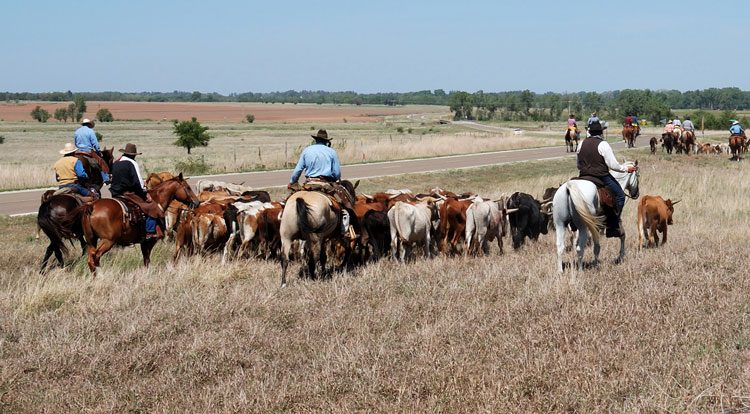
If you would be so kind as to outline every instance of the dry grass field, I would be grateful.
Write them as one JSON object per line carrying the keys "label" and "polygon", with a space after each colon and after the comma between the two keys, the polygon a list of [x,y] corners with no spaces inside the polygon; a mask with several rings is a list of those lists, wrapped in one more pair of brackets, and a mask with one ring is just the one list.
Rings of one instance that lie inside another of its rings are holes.
{"label": "dry grass field", "polygon": [[[750,289],[747,227],[750,221],[746,162],[730,163],[721,157],[647,155],[643,150],[628,155],[641,159],[641,192],[679,199],[666,246],[640,251],[636,250],[635,202],[629,200],[624,212],[628,253],[625,264],[612,265],[618,245],[609,239],[602,246],[603,265],[590,271],[556,274],[553,234],[513,252],[507,245],[502,256],[494,245],[491,257],[418,259],[407,266],[385,260],[324,281],[292,279],[287,289],[279,289],[279,264],[252,260],[220,264],[219,258],[185,260],[174,266],[168,263],[172,247],[160,242],[151,269],[140,268],[137,248],[118,249],[103,258],[103,269],[94,281],[88,276],[81,261],[41,277],[36,271],[45,245],[33,239],[33,218],[0,219],[4,240],[0,266],[5,270],[0,278],[0,412],[672,412],[747,412],[750,408]],[[364,191],[394,187],[422,190],[437,185],[448,189],[473,190],[490,197],[519,189],[537,196],[575,173],[572,159],[366,180],[361,186]]]}

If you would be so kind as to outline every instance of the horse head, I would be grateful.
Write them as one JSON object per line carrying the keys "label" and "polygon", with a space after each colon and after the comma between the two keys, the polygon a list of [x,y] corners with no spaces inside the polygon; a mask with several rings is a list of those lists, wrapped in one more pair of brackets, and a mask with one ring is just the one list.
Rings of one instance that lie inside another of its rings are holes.
{"label": "horse head", "polygon": [[193,191],[186,179],[181,172],[179,175],[171,179],[162,182],[156,185],[150,192],[155,201],[161,204],[168,205],[172,199],[176,199],[190,206],[190,208],[194,208],[198,206],[200,202],[197,196]]}
{"label": "horse head", "polygon": [[101,156],[102,158],[106,163],[110,170],[111,171],[113,165],[114,159],[113,150],[114,152],[114,147],[110,148],[108,148],[104,147],[101,151]]}
{"label": "horse head", "polygon": [[633,166],[637,169],[633,172],[627,173],[627,177],[624,189],[628,191],[631,198],[636,199],[639,197],[639,177],[640,177],[638,165],[638,161],[636,159],[634,162],[630,162],[626,161],[624,165],[629,166]]}

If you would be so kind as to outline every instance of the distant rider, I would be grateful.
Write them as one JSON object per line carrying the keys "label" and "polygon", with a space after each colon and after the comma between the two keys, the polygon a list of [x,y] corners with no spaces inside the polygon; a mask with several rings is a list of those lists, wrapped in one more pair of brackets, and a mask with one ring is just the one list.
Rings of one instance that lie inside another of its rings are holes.
{"label": "distant rider", "polygon": [[100,168],[103,182],[106,183],[110,182],[109,169],[107,164],[101,156],[101,149],[95,131],[93,130],[95,123],[87,118],[84,118],[80,126],[74,133],[74,145],[78,148],[78,152],[96,160]]}
{"label": "distant rider", "polygon": [[682,124],[683,131],[690,131],[694,137],[695,135],[695,129],[690,117],[691,116],[686,116],[685,120]]}
{"label": "distant rider", "polygon": [[637,168],[633,166],[627,166],[619,164],[609,143],[602,136],[604,128],[598,120],[589,125],[589,132],[591,136],[585,139],[579,148],[577,159],[577,166],[581,177],[588,176],[599,178],[612,193],[615,199],[615,214],[608,214],[606,218],[606,237],[620,237],[625,234],[621,224],[620,216],[625,202],[625,194],[616,179],[610,174],[610,170],[621,172],[633,172]]}
{"label": "distant rider", "polygon": [[568,130],[569,130],[577,135],[578,133],[577,123],[574,114],[570,114],[567,123]]}
{"label": "distant rider", "polygon": [[587,121],[586,129],[587,133],[587,137],[590,136],[589,127],[595,122],[600,122],[600,120],[597,115],[597,111],[593,111],[595,112],[592,112],[588,120]]}

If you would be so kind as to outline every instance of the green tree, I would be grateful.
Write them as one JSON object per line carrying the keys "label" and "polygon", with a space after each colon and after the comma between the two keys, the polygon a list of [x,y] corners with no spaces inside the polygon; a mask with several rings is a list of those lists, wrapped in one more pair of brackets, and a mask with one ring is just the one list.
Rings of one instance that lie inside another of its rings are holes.
{"label": "green tree", "polygon": [[454,92],[451,92],[449,99],[449,104],[451,112],[454,112],[454,120],[469,119],[473,119],[472,112],[473,104],[472,97],[469,93],[461,91]]}
{"label": "green tree", "polygon": [[54,118],[59,121],[62,121],[67,122],[68,116],[68,112],[66,108],[57,108],[54,113]]}
{"label": "green tree", "polygon": [[75,103],[72,103],[68,105],[67,110],[67,114],[71,121],[76,120],[80,121],[81,117],[78,116],[77,112],[77,108]]}
{"label": "green tree", "polygon": [[201,92],[198,91],[194,91],[191,95],[191,101],[200,101],[202,96]]}
{"label": "green tree", "polygon": [[31,117],[39,122],[45,123],[50,117],[50,113],[44,109],[42,109],[38,104],[31,112]]}
{"label": "green tree", "polygon": [[209,141],[212,137],[206,132],[209,128],[201,125],[197,120],[196,117],[192,117],[192,121],[185,121],[179,122],[175,120],[173,133],[177,135],[178,139],[173,144],[187,149],[188,154],[191,154],[191,149],[198,146],[207,146]]}
{"label": "green tree", "polygon": [[246,117],[245,117],[248,123],[253,123],[255,119],[255,116],[252,114],[246,114]]}
{"label": "green tree", "polygon": [[83,116],[87,109],[86,101],[82,95],[76,95],[74,99],[75,109],[75,118],[78,123],[82,120]]}
{"label": "green tree", "polygon": [[114,121],[114,118],[111,112],[106,108],[102,108],[97,111],[96,115],[96,119],[101,122],[110,122]]}

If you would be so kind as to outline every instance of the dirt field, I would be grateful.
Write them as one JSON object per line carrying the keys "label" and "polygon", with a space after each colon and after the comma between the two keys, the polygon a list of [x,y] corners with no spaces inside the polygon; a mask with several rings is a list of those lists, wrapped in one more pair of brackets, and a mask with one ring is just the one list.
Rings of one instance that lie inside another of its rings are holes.
{"label": "dirt field", "polygon": [[[140,102],[105,102],[89,101],[87,105],[86,117],[94,118],[97,111],[102,108],[109,108],[116,120],[189,120],[192,116],[203,122],[246,122],[246,114],[253,114],[258,122],[343,122],[344,118],[348,122],[381,122],[385,116],[430,113],[449,114],[447,107],[421,105],[393,107],[369,105],[358,106],[354,105],[278,104],[246,103],[162,103]],[[56,108],[67,107],[70,102],[23,102],[18,104],[10,103],[0,103],[0,120],[9,121],[32,121],[30,114],[37,104],[53,114]],[[48,122],[57,122],[53,118]]]}
{"label": "dirt field", "polygon": [[[747,412],[750,405],[749,257],[741,247],[748,245],[748,180],[748,165],[714,157],[650,155],[642,150],[617,154],[641,160],[641,195],[657,194],[683,201],[677,205],[667,244],[656,249],[636,250],[636,202],[628,201],[623,212],[628,254],[625,264],[613,265],[618,243],[604,240],[600,268],[557,275],[553,233],[514,252],[507,241],[503,256],[493,244],[490,257],[420,259],[406,265],[385,260],[324,281],[299,280],[294,263],[289,287],[279,290],[279,263],[238,259],[222,266],[218,257],[189,259],[170,265],[171,245],[159,242],[151,269],[142,269],[138,248],[117,249],[103,258],[101,275],[92,281],[81,261],[42,277],[36,270],[45,245],[33,239],[33,218],[0,219],[4,242],[0,265],[5,270],[0,282],[0,412],[689,412]],[[519,190],[535,195],[575,174],[573,159],[367,180],[360,187],[366,192],[393,187],[418,191],[438,186],[456,191],[472,190],[488,197]]]}

